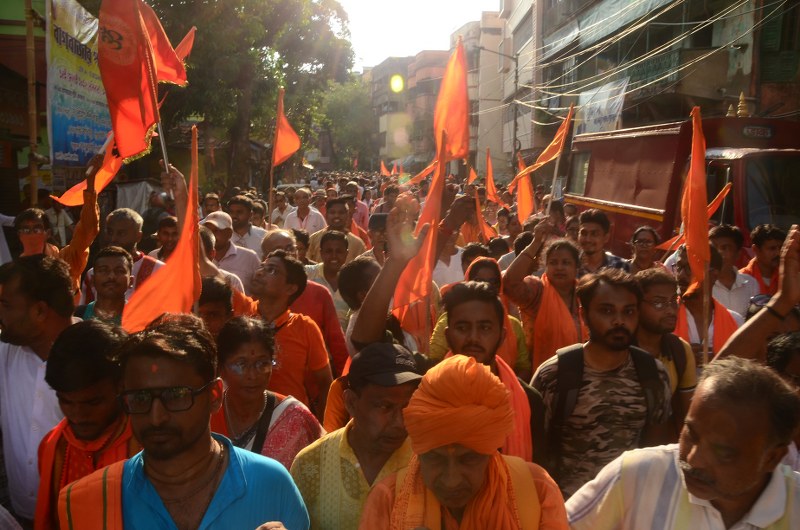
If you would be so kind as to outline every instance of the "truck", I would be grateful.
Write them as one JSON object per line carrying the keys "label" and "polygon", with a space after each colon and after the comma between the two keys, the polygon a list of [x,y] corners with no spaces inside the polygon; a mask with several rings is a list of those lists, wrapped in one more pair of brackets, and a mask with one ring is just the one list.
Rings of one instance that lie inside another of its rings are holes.
{"label": "truck", "polygon": [[[680,202],[691,155],[692,121],[681,121],[613,131],[575,135],[569,155],[564,195],[565,202],[575,204],[579,210],[597,208],[606,212],[613,224],[609,250],[621,256],[631,255],[629,243],[635,228],[644,225],[654,227],[663,241],[679,231],[681,221]],[[771,223],[787,229],[793,224],[800,224],[800,122],[770,118],[748,117],[703,118],[702,124],[706,142],[707,189],[709,203],[729,181],[733,186],[711,221],[716,224],[734,224],[743,231],[746,246],[750,245],[749,232],[759,224]]]}

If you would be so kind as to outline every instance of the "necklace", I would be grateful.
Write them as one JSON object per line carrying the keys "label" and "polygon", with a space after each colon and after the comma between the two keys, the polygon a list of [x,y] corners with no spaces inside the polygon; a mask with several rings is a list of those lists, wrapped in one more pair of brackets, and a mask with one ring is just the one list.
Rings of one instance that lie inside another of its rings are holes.
{"label": "necklace", "polygon": [[267,391],[265,390],[263,394],[263,401],[262,408],[255,421],[249,426],[237,433],[234,427],[233,418],[228,407],[227,388],[224,393],[223,403],[225,415],[234,445],[238,447],[243,447],[252,435],[254,434],[258,424],[258,419],[265,413],[267,402]]}
{"label": "necklace", "polygon": [[183,503],[192,498],[211,485],[212,487],[206,506],[210,503],[215,491],[219,473],[225,460],[224,447],[220,442],[214,440],[219,450],[216,466],[214,468],[211,475],[206,479],[200,481],[200,486],[190,492],[179,498],[166,498],[161,495],[160,496],[164,504],[178,504]]}

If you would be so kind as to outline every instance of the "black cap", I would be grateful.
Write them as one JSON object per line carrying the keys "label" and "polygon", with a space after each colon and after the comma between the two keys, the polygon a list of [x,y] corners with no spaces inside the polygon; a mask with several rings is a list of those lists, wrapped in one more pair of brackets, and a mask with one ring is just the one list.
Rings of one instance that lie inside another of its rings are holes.
{"label": "black cap", "polygon": [[373,343],[360,351],[353,357],[348,378],[354,380],[361,380],[381,386],[395,386],[421,379],[414,357],[407,349],[399,345],[391,343]]}

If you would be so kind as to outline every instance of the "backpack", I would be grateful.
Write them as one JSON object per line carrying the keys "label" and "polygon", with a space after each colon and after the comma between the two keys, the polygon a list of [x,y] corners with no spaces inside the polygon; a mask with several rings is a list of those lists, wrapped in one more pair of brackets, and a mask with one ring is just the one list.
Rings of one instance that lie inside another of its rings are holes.
{"label": "backpack", "polygon": [[678,385],[679,384],[686,369],[687,361],[685,348],[680,338],[672,333],[666,333],[661,340],[661,348],[662,356],[666,359],[671,359],[675,365]]}
{"label": "backpack", "polygon": [[[556,476],[561,463],[561,430],[564,424],[574,411],[582,385],[583,368],[584,364],[582,343],[559,349],[556,353],[558,369],[557,374],[555,406],[549,428],[548,445],[549,454],[553,462],[553,471]],[[629,350],[645,400],[647,409],[646,420],[646,427],[649,423],[650,418],[658,403],[664,399],[664,392],[655,359],[647,352],[632,345]]]}

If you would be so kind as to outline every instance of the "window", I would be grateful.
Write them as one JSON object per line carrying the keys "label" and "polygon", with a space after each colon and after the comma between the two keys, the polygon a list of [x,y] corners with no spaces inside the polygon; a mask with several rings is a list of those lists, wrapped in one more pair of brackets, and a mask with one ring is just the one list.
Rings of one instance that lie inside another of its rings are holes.
{"label": "window", "polygon": [[[731,166],[730,162],[718,160],[713,160],[708,164],[707,171],[707,197],[709,202],[713,200],[731,179]],[[733,207],[733,195],[736,191],[732,189],[728,194],[722,204],[710,219],[717,224],[734,224]]]}
{"label": "window", "polygon": [[533,36],[533,27],[532,10],[530,10],[523,18],[514,30],[512,37],[513,41],[513,47],[515,54],[518,54],[524,46]]}
{"label": "window", "polygon": [[587,181],[591,156],[591,152],[574,152],[572,156],[571,172],[566,191],[571,194],[584,195]]}
{"label": "window", "polygon": [[800,157],[796,156],[764,156],[748,158],[746,166],[747,198],[746,210],[749,230],[760,224],[773,223],[788,231],[792,224],[800,224],[800,203],[797,199],[800,195],[800,179],[795,178],[800,172]]}

